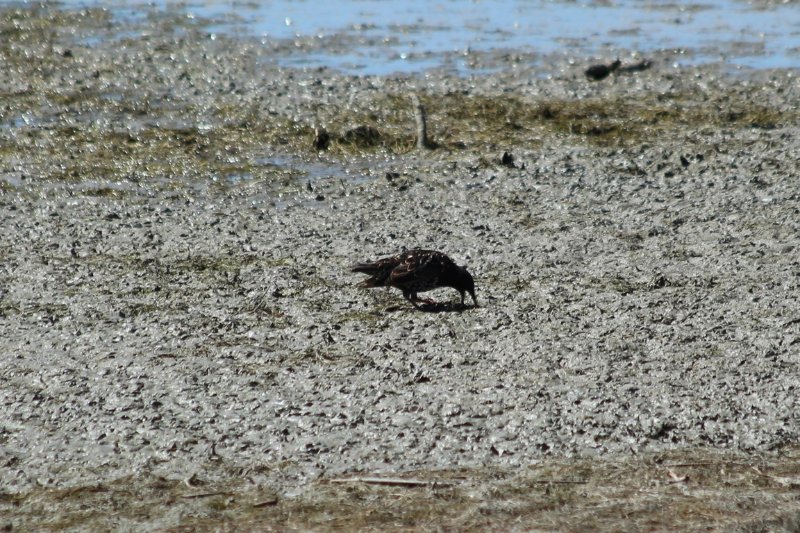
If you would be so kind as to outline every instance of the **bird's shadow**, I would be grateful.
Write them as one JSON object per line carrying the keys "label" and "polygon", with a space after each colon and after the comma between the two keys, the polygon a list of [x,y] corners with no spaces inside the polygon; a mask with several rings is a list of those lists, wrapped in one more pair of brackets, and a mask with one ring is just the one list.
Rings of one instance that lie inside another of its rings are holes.
{"label": "bird's shadow", "polygon": [[424,312],[434,313],[457,312],[462,312],[472,308],[475,306],[460,303],[450,302],[438,302],[431,304],[424,304],[420,305],[419,309]]}
{"label": "bird's shadow", "polygon": [[[421,303],[411,309],[418,311],[429,313],[437,313],[460,312],[476,307],[477,306],[453,302],[437,302],[433,303]],[[393,312],[408,309],[408,307],[399,305],[387,307],[385,311]]]}

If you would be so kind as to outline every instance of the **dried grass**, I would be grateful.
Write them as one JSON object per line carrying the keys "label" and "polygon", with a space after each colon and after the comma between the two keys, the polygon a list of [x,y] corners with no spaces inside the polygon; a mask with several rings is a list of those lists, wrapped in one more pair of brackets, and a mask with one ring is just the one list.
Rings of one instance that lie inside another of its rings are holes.
{"label": "dried grass", "polygon": [[76,527],[93,531],[122,528],[165,528],[171,531],[243,530],[388,531],[524,531],[535,530],[570,531],[732,530],[749,531],[797,531],[800,526],[800,448],[765,457],[707,451],[675,451],[658,455],[593,459],[554,459],[516,469],[491,468],[412,472],[383,479],[372,475],[321,479],[306,487],[300,496],[282,497],[272,489],[249,485],[244,481],[198,484],[160,478],[131,478],[74,488],[37,490],[27,494],[2,494],[0,509],[5,523],[15,529],[58,530]]}

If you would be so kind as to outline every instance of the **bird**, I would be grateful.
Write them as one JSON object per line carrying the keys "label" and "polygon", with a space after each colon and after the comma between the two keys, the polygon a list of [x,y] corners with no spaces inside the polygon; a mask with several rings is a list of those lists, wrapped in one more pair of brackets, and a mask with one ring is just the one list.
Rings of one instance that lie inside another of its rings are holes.
{"label": "bird", "polygon": [[450,287],[456,289],[461,294],[461,303],[463,307],[466,293],[470,293],[475,307],[478,307],[474,286],[474,279],[465,267],[458,265],[444,253],[434,250],[410,249],[392,256],[382,258],[375,261],[358,263],[351,267],[352,272],[364,273],[370,276],[358,285],[367,288],[388,286],[400,289],[405,299],[412,303],[415,308],[420,308],[418,301],[431,305],[436,303],[431,300],[418,298],[418,293],[442,287]]}
{"label": "bird", "polygon": [[618,59],[608,65],[600,64],[591,66],[584,71],[587,78],[597,81],[601,80],[609,76],[613,72],[617,70],[621,66],[621,61]]}

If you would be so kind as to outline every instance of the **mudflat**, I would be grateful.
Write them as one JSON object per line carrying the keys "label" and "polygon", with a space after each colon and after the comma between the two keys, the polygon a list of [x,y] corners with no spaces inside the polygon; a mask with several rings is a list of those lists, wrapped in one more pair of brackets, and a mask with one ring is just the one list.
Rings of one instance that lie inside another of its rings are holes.
{"label": "mudflat", "polygon": [[[800,185],[798,177],[800,83],[790,70],[731,71],[716,64],[676,68],[668,51],[651,55],[649,68],[620,70],[595,83],[582,73],[596,58],[537,57],[514,52],[475,54],[475,74],[433,70],[421,75],[353,76],[326,69],[284,69],[275,60],[292,45],[210,34],[200,22],[176,18],[143,20],[130,36],[103,9],[7,8],[0,9],[0,221],[0,526],[15,530],[76,528],[453,529],[797,528],[799,521]],[[459,293],[447,288],[425,294],[443,303],[420,312],[393,289],[360,289],[349,265],[416,247],[442,250],[473,274],[480,307],[455,305]],[[426,109],[428,147],[417,144],[419,105]]]}

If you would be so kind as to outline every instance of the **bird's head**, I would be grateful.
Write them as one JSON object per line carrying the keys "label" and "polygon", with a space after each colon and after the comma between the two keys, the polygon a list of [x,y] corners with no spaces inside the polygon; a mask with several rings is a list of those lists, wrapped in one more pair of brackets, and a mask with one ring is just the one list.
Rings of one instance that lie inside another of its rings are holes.
{"label": "bird's head", "polygon": [[454,281],[454,287],[461,293],[462,305],[464,304],[465,293],[469,293],[473,300],[475,307],[478,307],[478,303],[475,295],[474,280],[471,274],[467,271],[466,267],[459,266],[457,275]]}

